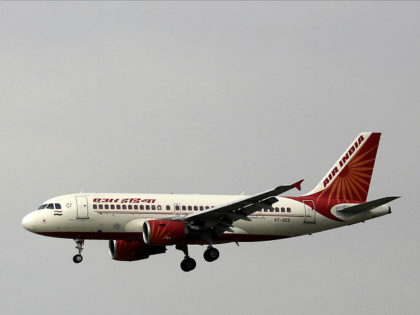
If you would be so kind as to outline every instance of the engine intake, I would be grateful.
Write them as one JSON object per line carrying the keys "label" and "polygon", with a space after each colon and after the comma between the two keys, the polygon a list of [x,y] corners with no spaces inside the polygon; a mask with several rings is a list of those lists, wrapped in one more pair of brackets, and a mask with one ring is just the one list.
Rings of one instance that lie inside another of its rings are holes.
{"label": "engine intake", "polygon": [[109,248],[112,259],[122,261],[132,261],[146,259],[151,255],[160,254],[166,252],[166,246],[150,246],[141,241],[136,241],[114,240],[109,240]]}
{"label": "engine intake", "polygon": [[144,222],[143,227],[143,239],[146,244],[156,246],[173,245],[178,243],[182,243],[186,239],[187,231],[185,223],[177,221],[155,220],[152,220]]}

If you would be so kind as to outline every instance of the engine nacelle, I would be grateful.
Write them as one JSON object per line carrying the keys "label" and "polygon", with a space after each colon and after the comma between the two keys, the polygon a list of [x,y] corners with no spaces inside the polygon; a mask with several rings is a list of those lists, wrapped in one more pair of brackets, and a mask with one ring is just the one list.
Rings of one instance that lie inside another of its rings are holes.
{"label": "engine nacelle", "polygon": [[182,243],[186,239],[187,231],[185,223],[177,221],[152,220],[144,222],[143,227],[143,238],[145,243],[149,245],[160,246],[169,245],[173,245],[178,243]]}
{"label": "engine nacelle", "polygon": [[164,246],[150,246],[141,241],[136,241],[114,240],[109,240],[109,248],[112,259],[122,261],[132,261],[146,259],[151,255],[165,253],[167,248]]}

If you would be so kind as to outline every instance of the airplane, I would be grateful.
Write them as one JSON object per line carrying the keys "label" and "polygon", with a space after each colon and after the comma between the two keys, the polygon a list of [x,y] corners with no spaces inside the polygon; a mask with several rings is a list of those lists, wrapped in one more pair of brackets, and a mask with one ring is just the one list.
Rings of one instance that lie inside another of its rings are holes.
{"label": "airplane", "polygon": [[213,245],[231,242],[246,242],[267,241],[312,234],[365,221],[391,213],[391,207],[386,204],[400,197],[392,196],[366,202],[381,134],[374,132],[364,132],[359,134],[317,185],[304,196],[278,196],[294,188],[300,190],[303,179],[290,185],[285,185],[250,196],[238,195],[160,194],[83,193],[63,195],[47,200],[36,210],[26,215],[22,221],[22,226],[28,231],[45,236],[74,239],[78,253],[73,258],[74,263],[80,263],[83,259],[81,253],[86,239],[109,240],[109,248],[112,259],[119,261],[133,261],[146,259],[153,255],[165,253],[169,245],[185,253],[180,265],[182,270],[186,272],[193,270],[196,266],[196,262],[188,253],[188,245],[207,245],[203,256],[206,261],[211,262],[219,259],[219,252]]}

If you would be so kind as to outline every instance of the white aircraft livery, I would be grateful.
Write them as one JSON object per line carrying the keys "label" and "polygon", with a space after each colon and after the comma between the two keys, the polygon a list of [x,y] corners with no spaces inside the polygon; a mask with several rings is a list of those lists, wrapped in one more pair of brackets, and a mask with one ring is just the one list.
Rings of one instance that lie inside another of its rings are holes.
{"label": "white aircraft livery", "polygon": [[369,132],[360,133],[311,192],[301,196],[278,196],[294,188],[300,190],[302,180],[290,185],[281,186],[252,196],[234,195],[211,195],[88,193],[71,194],[55,197],[45,202],[36,210],[25,216],[22,221],[23,228],[44,236],[75,239],[78,252],[73,258],[74,263],[80,263],[83,259],[81,254],[85,239],[109,240],[109,248],[113,260],[130,261],[147,259],[151,255],[165,253],[167,246],[174,245],[186,255],[181,263],[181,270],[190,271],[196,267],[196,261],[188,255],[188,245],[207,245],[203,258],[210,263],[219,258],[219,252],[213,245],[230,242],[249,242],[274,240],[310,234],[361,222],[391,213],[391,208],[386,204],[400,197],[386,197],[366,202],[381,134]]}

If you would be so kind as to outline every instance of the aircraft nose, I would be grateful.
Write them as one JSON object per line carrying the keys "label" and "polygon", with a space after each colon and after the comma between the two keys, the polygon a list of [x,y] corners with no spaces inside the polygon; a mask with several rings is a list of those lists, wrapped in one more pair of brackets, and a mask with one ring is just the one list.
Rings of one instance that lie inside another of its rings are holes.
{"label": "aircraft nose", "polygon": [[33,212],[28,214],[23,218],[21,223],[23,227],[27,230],[31,232],[35,232],[36,228],[35,227],[35,216]]}

